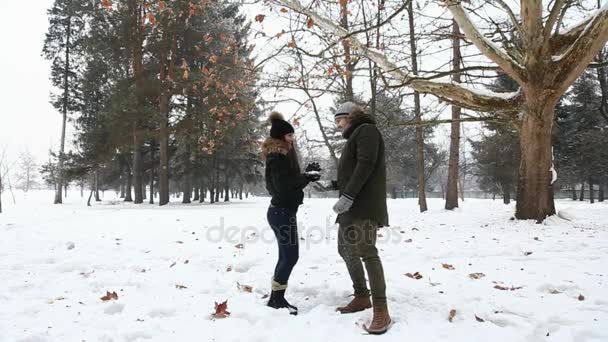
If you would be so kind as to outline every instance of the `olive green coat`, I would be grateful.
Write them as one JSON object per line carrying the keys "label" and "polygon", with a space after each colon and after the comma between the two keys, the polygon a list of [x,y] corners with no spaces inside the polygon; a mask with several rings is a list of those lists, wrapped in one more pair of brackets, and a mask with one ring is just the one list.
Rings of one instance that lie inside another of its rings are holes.
{"label": "olive green coat", "polygon": [[342,224],[347,224],[356,220],[365,219],[370,219],[376,222],[381,226],[389,226],[386,199],[386,170],[384,141],[373,117],[362,112],[358,111],[350,114],[350,123],[343,133],[347,141],[342,151],[338,166],[337,181],[340,195],[346,194],[354,199],[352,207],[346,212],[338,216],[337,221]]}

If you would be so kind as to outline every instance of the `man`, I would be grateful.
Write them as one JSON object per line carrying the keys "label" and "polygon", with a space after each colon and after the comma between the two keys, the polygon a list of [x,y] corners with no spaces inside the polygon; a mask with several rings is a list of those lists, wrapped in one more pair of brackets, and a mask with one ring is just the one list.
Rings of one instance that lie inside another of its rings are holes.
{"label": "man", "polygon": [[[376,234],[379,227],[388,226],[388,216],[386,202],[386,175],[384,142],[373,117],[365,113],[361,107],[351,102],[345,102],[339,106],[335,114],[335,121],[343,136],[347,141],[343,148],[338,167],[337,184],[340,196],[333,209],[338,215],[337,221],[339,225],[338,242],[338,250],[345,262],[353,284],[354,292],[354,299],[345,306],[336,309],[343,314],[362,311],[373,306],[373,318],[371,324],[365,329],[372,334],[383,334],[388,330],[392,322],[388,310],[385,291],[385,279],[382,265],[376,246]],[[370,289],[368,291],[363,264],[365,266],[370,284],[372,301],[370,303]]]}

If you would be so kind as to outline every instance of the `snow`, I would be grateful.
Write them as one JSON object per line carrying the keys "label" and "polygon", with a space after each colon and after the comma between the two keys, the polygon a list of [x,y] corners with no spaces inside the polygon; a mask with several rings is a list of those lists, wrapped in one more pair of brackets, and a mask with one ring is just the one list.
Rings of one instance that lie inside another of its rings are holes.
{"label": "snow", "polygon": [[[466,199],[457,211],[445,211],[441,199],[429,199],[429,212],[419,214],[415,199],[389,200],[391,227],[381,229],[378,244],[386,275],[389,307],[395,323],[388,333],[378,338],[362,335],[361,325],[371,319],[371,310],[350,315],[336,314],[335,307],[346,302],[351,291],[347,271],[337,252],[331,208],[336,199],[307,199],[298,214],[301,236],[300,259],[291,278],[287,298],[301,310],[297,317],[265,307],[264,295],[268,293],[277,251],[273,236],[264,219],[269,198],[252,198],[231,203],[156,206],[126,204],[106,194],[105,201],[88,208],[82,198],[71,192],[64,205],[53,206],[51,192],[31,192],[26,196],[19,194],[16,207],[4,196],[4,212],[0,216],[0,341],[286,341],[408,341],[577,341],[608,341],[608,295],[605,272],[608,259],[608,204],[559,200],[556,204],[560,214],[541,223],[510,220],[515,205],[503,205],[501,201]],[[214,303],[228,301],[229,318],[213,319]],[[115,290],[119,299],[104,302],[99,298]],[[406,277],[405,273],[422,273],[420,281]],[[451,309],[457,310],[452,323],[447,320]],[[471,273],[484,273],[480,279],[469,278]],[[443,263],[452,265],[454,270],[442,268]],[[251,293],[242,290],[245,285],[253,288]]]}

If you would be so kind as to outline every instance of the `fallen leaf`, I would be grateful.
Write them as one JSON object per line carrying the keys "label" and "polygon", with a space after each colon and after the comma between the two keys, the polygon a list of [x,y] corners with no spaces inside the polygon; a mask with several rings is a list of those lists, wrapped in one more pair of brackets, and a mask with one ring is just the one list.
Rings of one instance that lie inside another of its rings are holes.
{"label": "fallen leaf", "polygon": [[509,290],[511,291],[518,290],[523,288],[522,286],[516,287],[513,286],[509,288],[510,287],[506,287],[499,285],[495,285],[494,288],[497,289],[505,291]]}
{"label": "fallen leaf", "polygon": [[424,277],[418,272],[413,273],[415,274],[410,273],[406,273],[405,275],[410,278],[412,278],[418,280]]}
{"label": "fallen leaf", "polygon": [[255,21],[262,23],[264,21],[265,17],[265,15],[261,14],[259,14],[255,16]]}
{"label": "fallen leaf", "polygon": [[170,268],[174,267],[176,264],[176,262],[173,262],[170,266]]}
{"label": "fallen leaf", "polygon": [[530,251],[527,252],[524,252],[525,257],[526,256],[528,256],[534,253]]}
{"label": "fallen leaf", "polygon": [[442,266],[444,268],[450,270],[455,270],[455,267],[454,269],[453,265],[443,263]]}
{"label": "fallen leaf", "polygon": [[405,243],[410,243],[414,241],[410,238],[410,239],[405,240]]}
{"label": "fallen leaf", "polygon": [[581,294],[579,294],[578,299],[580,301],[584,301],[585,299],[585,297]]}
{"label": "fallen leaf", "polygon": [[560,291],[555,289],[552,289],[548,291],[550,292],[548,293],[553,294],[558,294],[562,293]]}
{"label": "fallen leaf", "polygon": [[174,286],[178,289],[186,289],[187,287],[183,285],[179,284],[177,284]]}
{"label": "fallen leaf", "polygon": [[475,314],[475,319],[479,322],[485,322],[485,320],[481,318],[476,315]]}
{"label": "fallen leaf", "polygon": [[232,266],[228,266],[226,270],[226,272],[231,272],[232,270]]}
{"label": "fallen leaf", "polygon": [[174,241],[179,244],[183,244],[185,242],[181,241],[177,240],[179,241]]}
{"label": "fallen leaf", "polygon": [[481,273],[477,272],[479,273],[473,273],[469,274],[469,277],[472,279],[479,279],[486,276],[484,275],[486,274]]}
{"label": "fallen leaf", "polygon": [[237,288],[241,291],[249,293],[252,293],[253,289],[253,287],[248,285],[243,285],[237,282]]}
{"label": "fallen leaf", "polygon": [[231,313],[227,311],[227,301],[222,302],[224,303],[219,303],[215,302],[215,313],[212,314],[213,317],[218,318],[225,318],[229,316],[230,314]]}
{"label": "fallen leaf", "polygon": [[450,321],[448,322],[453,322],[453,320],[456,314],[456,310],[455,309],[451,309],[453,310],[450,310],[448,320]]}
{"label": "fallen leaf", "polygon": [[269,297],[269,295],[268,294],[264,294],[262,297],[262,299],[265,299]]}
{"label": "fallen leaf", "polygon": [[185,260],[184,263],[184,264],[188,264],[189,262],[189,260]]}
{"label": "fallen leaf", "polygon": [[118,298],[118,296],[116,292],[112,292],[106,291],[106,295],[100,298],[103,301],[117,300]]}
{"label": "fallen leaf", "polygon": [[288,9],[283,7],[283,8],[280,9],[280,12],[285,13],[289,12],[288,11]]}

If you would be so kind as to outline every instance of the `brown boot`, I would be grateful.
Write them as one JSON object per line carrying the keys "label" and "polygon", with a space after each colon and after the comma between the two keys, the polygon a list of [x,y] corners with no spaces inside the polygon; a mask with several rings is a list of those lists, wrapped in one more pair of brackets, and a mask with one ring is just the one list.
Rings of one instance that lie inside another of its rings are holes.
{"label": "brown boot", "polygon": [[373,310],[373,318],[370,325],[364,329],[369,333],[376,335],[384,334],[390,327],[392,323],[392,321],[389,315],[388,309],[386,304],[377,304],[379,305],[374,305]]}
{"label": "brown boot", "polygon": [[345,314],[359,312],[372,307],[369,295],[365,296],[361,296],[355,295],[353,299],[345,306],[339,307],[335,310],[338,311],[342,314]]}

